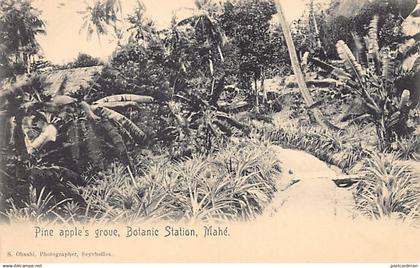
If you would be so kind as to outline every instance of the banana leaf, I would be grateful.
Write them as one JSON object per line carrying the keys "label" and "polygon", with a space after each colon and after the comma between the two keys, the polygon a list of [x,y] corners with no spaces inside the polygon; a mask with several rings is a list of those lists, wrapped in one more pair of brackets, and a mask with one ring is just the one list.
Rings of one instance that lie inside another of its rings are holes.
{"label": "banana leaf", "polygon": [[53,103],[56,105],[61,106],[72,104],[78,101],[77,100],[77,99],[64,95],[58,95],[53,97],[52,102]]}
{"label": "banana leaf", "polygon": [[80,128],[83,134],[83,140],[85,144],[85,151],[92,165],[99,170],[104,170],[105,166],[103,160],[104,158],[102,152],[101,146],[101,142],[97,136],[96,129],[96,121],[91,120],[87,121],[82,120],[80,123]]}
{"label": "banana leaf", "polygon": [[369,25],[368,35],[366,38],[366,42],[368,50],[367,51],[368,65],[372,70],[376,71],[377,65],[378,67],[379,57],[379,52],[378,31],[378,24],[379,18],[376,14],[372,19]]}
{"label": "banana leaf", "polygon": [[351,74],[358,80],[359,84],[363,84],[364,82],[364,78],[365,72],[363,68],[356,60],[354,56],[344,41],[340,40],[337,43],[336,48],[337,46],[337,52],[339,56],[344,62],[345,69]]}
{"label": "banana leaf", "polygon": [[109,109],[116,108],[120,108],[135,107],[139,104],[138,103],[133,101],[122,101],[120,102],[107,102],[99,104],[98,105],[102,107],[111,108]]}
{"label": "banana leaf", "polygon": [[131,94],[121,94],[117,95],[114,95],[106,97],[105,97],[94,102],[93,104],[96,105],[112,102],[126,102],[145,103],[150,103],[154,101],[153,97]]}
{"label": "banana leaf", "polygon": [[26,144],[27,148],[29,154],[31,154],[36,150],[40,148],[46,143],[50,141],[56,141],[57,136],[57,132],[58,132],[54,125],[50,124],[43,129],[43,130],[38,137]]}
{"label": "banana leaf", "polygon": [[121,161],[125,166],[129,166],[132,171],[134,171],[135,170],[130,160],[126,146],[122,136],[119,132],[117,127],[116,127],[107,119],[102,119],[101,122],[100,126],[105,130],[104,133],[111,140],[113,147],[113,149],[117,152],[118,156]]}
{"label": "banana leaf", "polygon": [[219,111],[217,112],[216,113],[216,118],[222,121],[224,121],[233,126],[241,130],[246,128],[246,125],[233,118],[227,114]]}
{"label": "banana leaf", "polygon": [[136,142],[143,142],[146,140],[147,136],[145,132],[143,131],[129,119],[123,115],[117,112],[105,107],[97,106],[92,106],[92,110],[102,118],[106,118],[120,125],[128,131],[128,132],[133,138]]}

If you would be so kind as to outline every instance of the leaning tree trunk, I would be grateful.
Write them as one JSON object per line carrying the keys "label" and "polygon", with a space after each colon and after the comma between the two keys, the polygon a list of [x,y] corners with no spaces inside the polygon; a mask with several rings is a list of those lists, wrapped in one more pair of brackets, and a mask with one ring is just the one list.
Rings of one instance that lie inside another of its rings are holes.
{"label": "leaning tree trunk", "polygon": [[292,36],[281,5],[279,0],[275,1],[277,7],[280,23],[286,42],[294,73],[297,79],[298,85],[302,96],[308,109],[311,109],[317,123],[324,127],[337,129],[338,128],[334,126],[324,118],[321,112],[318,108],[313,108],[314,102],[306,85],[302,71],[300,66]]}

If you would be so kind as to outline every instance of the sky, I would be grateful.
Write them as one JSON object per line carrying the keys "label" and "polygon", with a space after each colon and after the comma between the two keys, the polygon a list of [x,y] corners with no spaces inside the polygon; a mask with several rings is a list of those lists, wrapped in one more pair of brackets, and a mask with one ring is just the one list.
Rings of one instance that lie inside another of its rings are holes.
{"label": "sky", "polygon": [[[96,35],[92,35],[91,39],[87,41],[87,35],[85,31],[80,32],[83,22],[82,15],[76,12],[85,10],[86,3],[92,4],[95,0],[34,0],[33,5],[42,12],[41,17],[46,23],[47,35],[39,35],[38,40],[42,49],[42,53],[45,59],[50,61],[55,64],[63,64],[72,61],[81,52],[106,60],[111,54],[116,47],[116,41],[111,38],[103,37],[99,40]],[[174,12],[180,17],[186,12],[185,8],[194,8],[194,0],[142,0],[146,8],[146,16],[154,20],[159,28],[163,28],[169,25]],[[288,20],[291,21],[301,16],[304,10],[306,0],[280,0]],[[136,5],[136,0],[121,0],[124,17],[131,12]]]}

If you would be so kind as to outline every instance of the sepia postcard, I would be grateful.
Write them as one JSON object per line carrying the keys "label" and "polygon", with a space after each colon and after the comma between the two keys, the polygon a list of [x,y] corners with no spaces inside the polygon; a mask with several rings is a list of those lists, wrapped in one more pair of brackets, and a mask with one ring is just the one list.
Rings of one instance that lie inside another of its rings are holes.
{"label": "sepia postcard", "polygon": [[10,265],[68,263],[383,263],[391,267],[419,267],[420,250],[420,0],[0,0],[0,263]]}

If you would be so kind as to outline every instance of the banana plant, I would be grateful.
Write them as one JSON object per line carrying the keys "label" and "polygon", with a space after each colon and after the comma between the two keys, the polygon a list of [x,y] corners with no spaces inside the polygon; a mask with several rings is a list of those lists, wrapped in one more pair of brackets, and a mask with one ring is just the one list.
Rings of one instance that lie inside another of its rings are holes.
{"label": "banana plant", "polygon": [[[348,90],[359,99],[365,108],[361,109],[353,120],[362,120],[370,122],[375,125],[380,144],[381,149],[386,149],[395,136],[407,134],[410,130],[407,124],[408,116],[409,112],[412,107],[410,103],[410,89],[398,90],[395,85],[396,81],[402,74],[402,68],[398,68],[402,55],[407,53],[407,49],[400,51],[393,51],[388,47],[379,48],[378,35],[378,16],[374,16],[370,22],[368,34],[364,39],[364,44],[358,37],[356,41],[357,56],[364,52],[366,53],[365,57],[356,57],[359,58],[366,58],[365,62],[356,59],[353,53],[345,42],[341,40],[337,42],[336,47],[338,55],[342,62],[342,66],[335,66],[320,60],[316,58],[312,58],[312,62],[323,69],[331,76],[343,82]],[[349,119],[345,115],[342,119]]]}
{"label": "banana plant", "polygon": [[[74,159],[78,159],[77,165],[81,159],[81,149],[88,152],[89,159],[99,170],[104,168],[99,136],[103,135],[117,152],[120,160],[134,171],[128,156],[122,133],[126,133],[136,143],[141,143],[147,140],[147,134],[124,115],[112,109],[121,108],[136,106],[143,103],[149,103],[154,101],[152,97],[127,94],[109,96],[96,101],[90,104],[72,97],[64,95],[60,90],[53,96],[43,96],[39,98],[34,98],[34,94],[31,94],[31,79],[25,79],[10,86],[0,94],[2,133],[2,137],[11,137],[8,144],[2,145],[11,145],[16,155],[18,165],[16,177],[24,178],[27,173],[24,167],[27,160],[34,158],[39,161],[57,151],[70,148]],[[43,148],[59,139],[64,143],[57,150],[47,151]],[[38,128],[34,127],[34,122],[38,123]]]}

